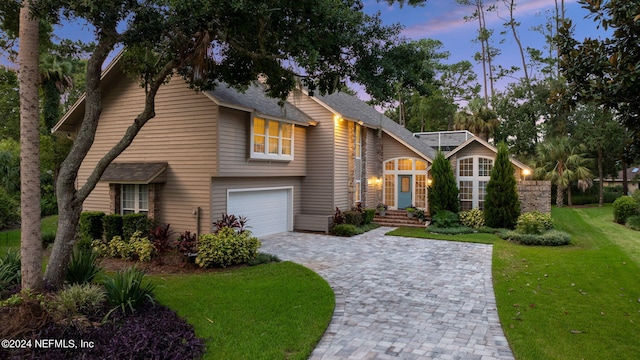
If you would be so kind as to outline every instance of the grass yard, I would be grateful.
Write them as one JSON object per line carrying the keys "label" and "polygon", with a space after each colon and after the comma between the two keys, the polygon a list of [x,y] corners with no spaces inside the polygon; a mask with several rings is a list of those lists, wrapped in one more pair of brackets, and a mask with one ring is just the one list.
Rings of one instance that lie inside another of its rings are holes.
{"label": "grass yard", "polygon": [[[16,229],[14,230],[0,231],[0,256],[4,256],[8,249],[20,250],[20,229]],[[41,229],[42,233],[53,232],[54,234],[57,228],[57,224],[58,216],[54,215],[43,218],[41,224]]]}
{"label": "grass yard", "polygon": [[[572,245],[561,247],[535,247],[516,245],[493,236],[493,276],[499,316],[510,345],[517,359],[636,359],[640,351],[640,254],[639,233],[613,223],[611,207],[595,208],[554,208],[552,214],[557,228],[572,234]],[[412,236],[463,241],[476,237],[483,242],[489,240],[485,234],[461,235],[435,235],[419,230],[411,235],[404,232],[404,236]]]}
{"label": "grass yard", "polygon": [[203,359],[307,359],[331,320],[335,304],[333,293],[327,282],[310,270],[291,262],[284,262],[219,272],[189,275],[155,275],[150,277],[157,286],[155,293],[158,301],[174,310],[194,326],[198,336],[206,340],[207,349]]}
{"label": "grass yard", "polygon": [[[155,293],[157,301],[172,309],[194,326],[197,335],[206,341],[207,350],[202,359],[306,359],[322,336],[332,317],[335,304],[333,292],[327,282],[311,270],[290,262],[282,262],[220,271],[193,274],[159,275],[147,275],[157,285]],[[10,249],[19,251],[20,230],[0,231],[0,257]],[[42,219],[42,231],[55,232],[57,224],[57,216]]]}

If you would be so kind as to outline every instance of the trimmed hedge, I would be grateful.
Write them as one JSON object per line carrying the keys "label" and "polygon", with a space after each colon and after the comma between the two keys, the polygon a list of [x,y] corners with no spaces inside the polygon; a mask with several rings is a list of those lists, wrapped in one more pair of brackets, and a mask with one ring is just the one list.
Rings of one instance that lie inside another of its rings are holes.
{"label": "trimmed hedge", "polygon": [[110,214],[103,217],[103,229],[104,237],[109,240],[117,236],[119,237],[123,237],[123,220],[121,214]]}
{"label": "trimmed hedge", "polygon": [[104,230],[103,223],[103,219],[105,216],[105,212],[83,212],[80,217],[79,226],[80,238],[86,240],[92,241],[96,239],[102,239]]}
{"label": "trimmed hedge", "polygon": [[364,218],[363,213],[359,211],[354,210],[350,210],[348,211],[344,211],[343,214],[345,221],[346,224],[350,224],[355,226],[359,226],[363,224]]}
{"label": "trimmed hedge", "polygon": [[364,231],[360,228],[352,224],[339,224],[332,227],[331,231],[332,233],[337,236],[352,237],[350,236],[358,235],[364,233]]}
{"label": "trimmed hedge", "polygon": [[122,223],[123,238],[128,239],[132,237],[135,232],[139,231],[145,234],[149,234],[153,226],[153,220],[148,218],[147,215],[138,213],[134,213],[130,214],[126,214],[122,216]]}
{"label": "trimmed hedge", "polygon": [[476,231],[472,228],[463,226],[455,227],[444,228],[434,227],[431,226],[426,228],[427,232],[437,234],[451,235],[468,234],[473,233]]}
{"label": "trimmed hedge", "polygon": [[551,230],[541,234],[525,234],[514,231],[509,231],[502,233],[498,233],[498,236],[506,240],[524,245],[541,246],[561,246],[570,244],[571,240],[570,235],[564,232],[555,230]]}

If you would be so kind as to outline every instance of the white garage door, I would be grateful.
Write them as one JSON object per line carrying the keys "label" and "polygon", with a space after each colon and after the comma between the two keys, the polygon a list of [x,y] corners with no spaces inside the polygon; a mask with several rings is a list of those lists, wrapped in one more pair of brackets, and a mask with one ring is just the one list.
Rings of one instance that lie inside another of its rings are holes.
{"label": "white garage door", "polygon": [[292,188],[279,188],[275,189],[243,190],[228,190],[227,213],[239,216],[247,217],[249,229],[256,237],[260,237],[292,230]]}

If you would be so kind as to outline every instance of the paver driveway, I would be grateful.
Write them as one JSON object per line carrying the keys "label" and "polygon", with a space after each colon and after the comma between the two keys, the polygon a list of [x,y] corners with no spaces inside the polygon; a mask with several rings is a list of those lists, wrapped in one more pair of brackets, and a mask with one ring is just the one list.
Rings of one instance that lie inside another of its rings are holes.
{"label": "paver driveway", "polygon": [[346,238],[304,233],[286,233],[263,238],[261,250],[303,265],[315,271],[328,281],[336,295],[336,308],[331,323],[310,359],[514,359],[498,320],[491,277],[491,257],[492,249],[491,245],[450,242],[388,236],[383,235],[392,229],[383,227],[355,237]]}

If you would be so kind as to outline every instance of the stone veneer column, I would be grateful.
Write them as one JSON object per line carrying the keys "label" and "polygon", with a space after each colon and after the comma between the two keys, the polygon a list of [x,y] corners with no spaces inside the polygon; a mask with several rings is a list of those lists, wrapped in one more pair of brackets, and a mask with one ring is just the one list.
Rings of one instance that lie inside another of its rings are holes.
{"label": "stone veneer column", "polygon": [[535,210],[545,213],[551,213],[551,181],[545,181],[525,180],[517,182],[517,189],[522,213]]}

